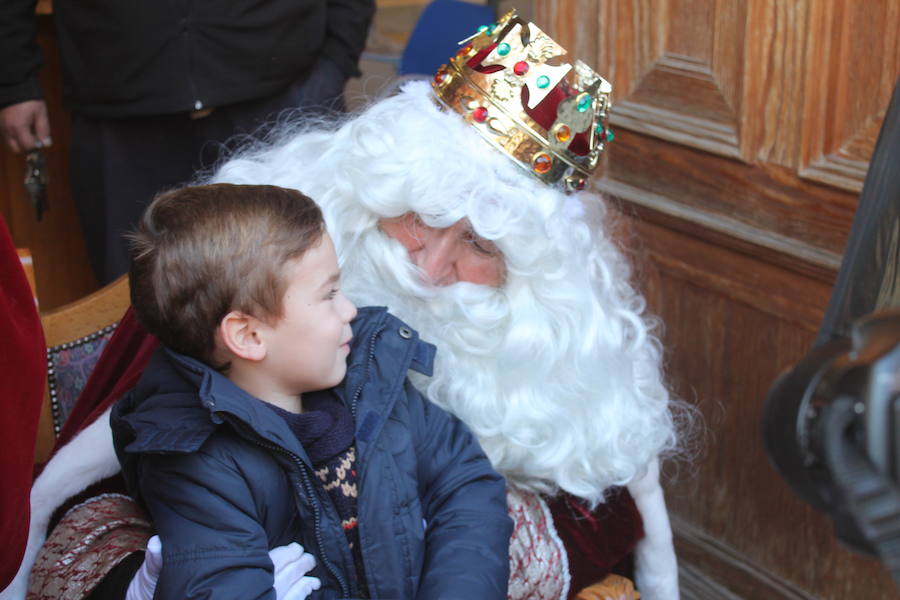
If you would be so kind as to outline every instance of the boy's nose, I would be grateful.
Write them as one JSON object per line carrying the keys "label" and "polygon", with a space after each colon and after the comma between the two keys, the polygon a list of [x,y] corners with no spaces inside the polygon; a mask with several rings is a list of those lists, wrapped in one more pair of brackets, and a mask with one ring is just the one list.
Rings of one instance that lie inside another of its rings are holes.
{"label": "boy's nose", "polygon": [[344,320],[348,322],[352,321],[356,316],[358,312],[356,305],[351,301],[342,293],[341,294],[342,304],[341,308],[344,316]]}

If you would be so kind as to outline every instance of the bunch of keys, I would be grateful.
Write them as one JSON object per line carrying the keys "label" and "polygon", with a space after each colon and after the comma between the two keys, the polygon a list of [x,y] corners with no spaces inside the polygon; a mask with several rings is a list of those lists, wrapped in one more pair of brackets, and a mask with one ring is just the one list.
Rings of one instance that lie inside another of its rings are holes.
{"label": "bunch of keys", "polygon": [[26,169],[24,183],[24,187],[35,210],[37,221],[41,221],[44,211],[48,209],[47,183],[48,179],[47,174],[47,163],[46,156],[39,150],[33,150],[26,155]]}

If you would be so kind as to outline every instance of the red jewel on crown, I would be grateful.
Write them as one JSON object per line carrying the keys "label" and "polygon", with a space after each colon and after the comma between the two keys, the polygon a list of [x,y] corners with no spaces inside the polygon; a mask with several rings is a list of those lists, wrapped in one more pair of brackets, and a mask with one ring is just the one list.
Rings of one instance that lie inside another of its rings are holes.
{"label": "red jewel on crown", "polygon": [[483,123],[487,120],[488,116],[488,109],[484,107],[476,107],[472,112],[472,116],[473,120],[479,123]]}

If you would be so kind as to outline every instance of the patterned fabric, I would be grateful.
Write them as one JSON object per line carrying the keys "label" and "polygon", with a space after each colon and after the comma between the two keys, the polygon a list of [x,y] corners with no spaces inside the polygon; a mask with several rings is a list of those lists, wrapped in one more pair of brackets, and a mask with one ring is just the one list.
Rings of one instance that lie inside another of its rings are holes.
{"label": "patterned fabric", "polygon": [[508,486],[507,495],[508,511],[515,523],[510,546],[510,577],[507,600],[563,600],[567,598],[571,581],[565,549],[556,531],[546,502],[537,495]]}
{"label": "patterned fabric", "polygon": [[358,537],[356,508],[358,493],[357,487],[355,446],[351,446],[346,451],[324,464],[319,466],[315,472],[324,489],[332,500],[342,520],[342,526],[352,549],[358,547]]}
{"label": "patterned fabric", "polygon": [[52,532],[38,554],[30,579],[27,600],[80,600],[93,590],[113,567],[133,552],[143,551],[153,532],[148,518],[129,497],[119,494],[105,494],[93,498],[69,510]]}
{"label": "patterned fabric", "polygon": [[48,378],[50,386],[55,431],[58,433],[68,417],[74,405],[99,359],[104,347],[113,334],[112,327],[98,335],[48,349]]}
{"label": "patterned fabric", "polygon": [[339,516],[353,556],[360,590],[361,597],[368,597],[365,574],[360,547],[357,514],[357,496],[358,498],[355,446],[352,446],[341,454],[322,465],[318,465],[315,474],[332,500]]}

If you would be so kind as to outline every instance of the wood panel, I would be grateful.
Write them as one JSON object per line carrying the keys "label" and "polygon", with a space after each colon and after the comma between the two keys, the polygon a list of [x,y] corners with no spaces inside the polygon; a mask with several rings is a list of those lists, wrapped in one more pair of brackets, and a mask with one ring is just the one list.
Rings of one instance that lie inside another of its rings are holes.
{"label": "wood panel", "polygon": [[844,551],[834,539],[831,522],[798,499],[769,464],[764,448],[760,427],[763,397],[778,374],[804,356],[813,340],[830,293],[830,285],[722,248],[716,243],[635,218],[630,221],[634,237],[639,241],[638,270],[651,310],[665,322],[664,340],[673,389],[679,397],[692,401],[702,414],[703,427],[696,442],[699,455],[691,465],[680,465],[666,485],[668,502],[674,517],[678,551],[682,562],[686,598],[716,598],[723,589],[737,598],[896,598],[897,591],[889,574],[876,560]]}
{"label": "wood panel", "polygon": [[811,7],[809,40],[807,46],[811,57],[806,74],[806,88],[800,168],[801,176],[856,192],[860,191],[868,164],[900,67],[900,2],[884,0],[863,3],[850,0],[834,0],[827,2],[812,2]]}
{"label": "wood panel", "polygon": [[48,310],[65,304],[89,293],[98,287],[89,266],[78,220],[69,190],[69,141],[71,137],[71,122],[69,114],[62,108],[62,86],[58,47],[51,17],[40,15],[38,39],[45,65],[41,72],[41,83],[48,106],[53,142],[53,146],[45,152],[48,162],[48,195],[50,208],[39,223],[24,190],[25,159],[20,155],[15,155],[2,143],[0,150],[0,212],[6,220],[16,246],[30,249],[33,257],[37,291],[41,310]]}
{"label": "wood panel", "polygon": [[813,341],[839,266],[864,176],[900,65],[900,0],[747,0],[537,0],[534,12],[536,22],[575,56],[591,64],[613,84],[612,125],[616,131],[595,186],[614,199],[634,233],[624,238],[638,248],[639,284],[648,295],[651,310],[662,317],[669,374],[675,392],[698,408],[705,424],[694,460],[677,465],[667,486],[680,560],[683,599],[895,598],[899,591],[878,561],[848,552],[835,541],[830,521],[797,498],[770,466],[762,444],[761,416],[766,390],[780,372],[804,356]]}
{"label": "wood panel", "polygon": [[[614,14],[616,32],[630,30],[628,35],[607,38],[619,63],[630,64],[621,79],[613,124],[726,156],[741,157],[739,142],[744,26],[746,18],[746,4],[707,0],[697,1],[685,0],[653,1],[633,5],[634,12],[626,10],[626,5],[617,2]],[[680,35],[689,30],[692,35]]]}
{"label": "wood panel", "polygon": [[[677,213],[681,218],[730,231],[722,241],[736,247],[754,246],[767,259],[789,264],[828,280],[836,270],[856,204],[856,195],[809,179],[800,171],[804,133],[810,129],[803,114],[806,42],[812,38],[810,9],[806,2],[737,2],[720,0],[682,4],[656,0],[625,2],[597,2],[549,0],[537,3],[536,18],[568,46],[596,52],[595,67],[613,81],[614,95],[611,121],[617,132],[598,184],[599,189],[653,209]],[[870,156],[873,142],[856,145],[859,156]],[[583,25],[575,29],[567,19],[575,19]],[[891,86],[883,85],[883,94],[886,102]]]}
{"label": "wood panel", "polygon": [[597,183],[599,189],[651,210],[668,213],[684,222],[718,230],[722,233],[721,245],[750,252],[758,258],[793,267],[800,272],[833,282],[856,206],[856,197],[842,191],[806,181],[787,168],[773,164],[748,165],[626,130],[620,130],[609,152],[603,174]]}
{"label": "wood panel", "polygon": [[900,62],[897,31],[900,24],[898,3],[887,0],[863,3],[846,0],[757,0],[749,3],[732,0],[638,0],[630,2],[590,2],[583,0],[549,0],[537,3],[537,18],[579,57],[597,57],[596,63],[615,86],[612,124],[688,146],[751,162],[765,161],[801,170],[804,177],[858,193]]}

